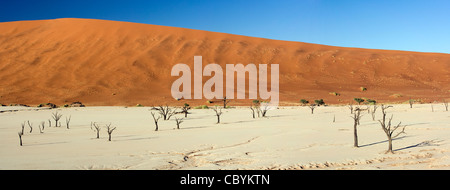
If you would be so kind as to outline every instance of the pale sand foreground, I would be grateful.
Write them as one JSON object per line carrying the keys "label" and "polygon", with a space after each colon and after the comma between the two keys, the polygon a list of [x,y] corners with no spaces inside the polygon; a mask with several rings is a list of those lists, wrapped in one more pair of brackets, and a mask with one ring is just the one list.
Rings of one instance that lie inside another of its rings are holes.
{"label": "pale sand foreground", "polygon": [[[421,104],[410,109],[408,105],[397,105],[387,110],[389,115],[394,114],[394,125],[400,121],[407,126],[406,134],[394,140],[393,144],[396,154],[385,154],[387,147],[386,137],[377,121],[372,121],[371,116],[366,113],[362,119],[358,131],[360,148],[353,148],[353,123],[348,107],[318,107],[312,116],[308,107],[282,107],[276,110],[269,110],[267,118],[252,118],[249,108],[224,109],[220,124],[215,124],[216,120],[213,110],[202,110],[194,109],[181,125],[181,129],[177,131],[174,119],[159,122],[159,131],[154,131],[155,127],[148,107],[104,107],[64,108],[56,109],[64,115],[61,120],[62,128],[48,127],[48,121],[55,110],[38,110],[34,108],[12,107],[1,107],[1,110],[20,110],[0,113],[0,169],[223,169],[444,169],[450,169],[450,112],[445,112],[443,104],[435,104],[433,113],[430,104]],[[89,127],[91,122],[111,123],[118,128],[113,133],[111,142],[107,141],[108,136],[104,127],[100,132],[100,139],[96,139],[96,132]],[[21,123],[27,120],[33,123],[33,133],[26,125],[23,140],[23,147],[19,146],[18,132],[21,128]],[[39,133],[37,126],[42,121],[46,121],[44,133]],[[65,118],[71,114],[70,130],[65,128]],[[380,107],[376,116],[380,119]],[[332,123],[334,115],[336,122]]]}

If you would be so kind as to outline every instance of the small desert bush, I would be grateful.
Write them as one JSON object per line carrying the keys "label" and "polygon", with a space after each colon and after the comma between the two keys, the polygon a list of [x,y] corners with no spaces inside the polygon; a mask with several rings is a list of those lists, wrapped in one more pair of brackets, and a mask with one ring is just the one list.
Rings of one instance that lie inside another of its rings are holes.
{"label": "small desert bush", "polygon": [[193,108],[195,109],[208,109],[210,108],[206,105],[200,105],[202,106],[197,106]]}
{"label": "small desert bush", "polygon": [[340,93],[335,92],[331,92],[328,94],[336,96],[340,96]]}
{"label": "small desert bush", "polygon": [[323,105],[326,103],[322,100],[324,99],[319,99],[321,100],[315,100],[315,104],[318,106]]}
{"label": "small desert bush", "polygon": [[355,100],[358,104],[358,105],[363,102],[364,102],[364,99],[360,98],[354,98],[354,102]]}
{"label": "small desert bush", "polygon": [[367,91],[367,88],[363,87],[360,87],[360,91]]}
{"label": "small desert bush", "polygon": [[376,100],[369,99],[365,100],[369,103],[367,104],[374,105],[376,104]]}

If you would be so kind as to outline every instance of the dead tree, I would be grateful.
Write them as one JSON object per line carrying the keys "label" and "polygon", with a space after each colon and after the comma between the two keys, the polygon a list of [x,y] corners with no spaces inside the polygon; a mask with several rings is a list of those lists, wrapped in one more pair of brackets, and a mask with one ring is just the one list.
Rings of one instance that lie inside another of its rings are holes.
{"label": "dead tree", "polygon": [[431,109],[433,113],[434,112],[434,108],[432,103],[431,105]]}
{"label": "dead tree", "polygon": [[267,113],[268,110],[270,110],[269,104],[267,103],[262,103],[265,104],[260,106],[260,110],[263,118],[264,117],[265,117]]}
{"label": "dead tree", "polygon": [[375,120],[375,114],[378,107],[377,105],[373,105],[373,109],[371,113],[371,115],[374,122]]}
{"label": "dead tree", "polygon": [[214,111],[217,117],[217,123],[220,123],[220,117],[222,114],[222,108],[215,106],[216,107],[212,108]]}
{"label": "dead tree", "polygon": [[117,128],[115,127],[111,128],[111,123],[107,125],[106,126],[108,135],[109,135],[108,141],[111,141],[112,132]]}
{"label": "dead tree", "polygon": [[315,107],[316,109],[316,104],[310,104],[309,107],[311,110],[311,114],[313,114]]}
{"label": "dead tree", "polygon": [[66,116],[65,120],[66,118],[66,125],[67,129],[69,129],[69,125],[71,118],[71,117],[70,115],[68,119]]}
{"label": "dead tree", "polygon": [[359,121],[361,118],[362,117],[361,112],[364,109],[360,109],[359,107],[356,107],[354,110],[353,114],[355,115],[351,116],[353,118],[354,122],[354,147],[359,147],[358,142],[357,126],[360,124]]}
{"label": "dead tree", "polygon": [[[46,121],[42,121],[40,125],[38,125],[40,132],[41,133],[43,133],[45,122]],[[42,129],[41,127],[42,124]]]}
{"label": "dead tree", "polygon": [[411,109],[414,102],[414,100],[410,98],[408,102],[409,102],[410,107]]}
{"label": "dead tree", "polygon": [[445,101],[447,100],[443,100],[443,103],[445,107],[446,111],[448,111],[448,102]]}
{"label": "dead tree", "polygon": [[55,127],[58,127],[58,121],[61,119],[62,115],[63,114],[61,114],[56,111],[57,112],[53,112],[52,115],[52,116],[55,121]]}
{"label": "dead tree", "polygon": [[93,122],[92,125],[94,127],[97,134],[97,137],[95,138],[99,139],[99,132],[101,128],[100,125],[99,125],[95,122]]}
{"label": "dead tree", "polygon": [[351,102],[347,107],[350,109],[351,113],[352,115],[353,113],[353,104]]}
{"label": "dead tree", "polygon": [[160,114],[161,115],[162,115],[164,120],[169,120],[171,116],[173,116],[176,112],[176,107],[173,111],[168,105],[164,106],[160,105],[157,107],[153,107],[152,110],[157,110]]}
{"label": "dead tree", "polygon": [[185,115],[185,119],[186,118],[188,114],[188,110],[189,110],[192,108],[188,105],[190,104],[185,103],[183,107],[182,108],[181,114],[182,113],[186,114]]}
{"label": "dead tree", "polygon": [[155,131],[158,131],[158,121],[161,117],[161,115],[160,115],[157,117],[155,117],[155,113],[151,112],[151,114],[154,120],[155,126],[155,128],[156,126]]}
{"label": "dead tree", "polygon": [[21,124],[21,133],[23,136],[24,132],[24,128],[26,123],[24,122],[25,123]]}
{"label": "dead tree", "polygon": [[249,108],[251,109],[252,113],[252,117],[255,118],[255,108],[254,110],[253,106],[252,104]]}
{"label": "dead tree", "polygon": [[23,132],[18,132],[19,140],[20,142],[20,146],[22,146],[22,140]]}
{"label": "dead tree", "polygon": [[225,97],[224,98],[222,101],[223,101],[223,107],[225,110],[227,105],[230,101],[232,100],[230,100]]}
{"label": "dead tree", "polygon": [[176,118],[175,116],[176,126],[177,124],[177,129],[181,129],[179,127],[182,122],[183,122],[183,118]]}
{"label": "dead tree", "polygon": [[51,126],[51,121],[52,120],[48,119],[49,125],[50,128]]}
{"label": "dead tree", "polygon": [[386,153],[394,153],[392,147],[392,140],[399,136],[401,134],[405,133],[404,131],[406,126],[403,126],[402,131],[399,132],[394,135],[394,133],[397,129],[401,127],[401,123],[400,121],[398,125],[392,127],[391,124],[391,120],[392,122],[393,115],[391,115],[391,117],[388,122],[387,124],[386,121],[386,109],[393,106],[389,106],[385,107],[384,105],[381,106],[382,114],[382,120],[378,120],[380,124],[388,139],[389,144]]}
{"label": "dead tree", "polygon": [[30,129],[30,133],[32,133],[33,128],[32,125],[32,123],[31,125],[28,119],[27,123]]}

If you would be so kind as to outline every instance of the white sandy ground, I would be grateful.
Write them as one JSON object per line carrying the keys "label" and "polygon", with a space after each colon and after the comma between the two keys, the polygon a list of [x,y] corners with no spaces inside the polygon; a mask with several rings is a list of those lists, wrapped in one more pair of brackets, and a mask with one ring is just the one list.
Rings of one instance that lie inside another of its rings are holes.
{"label": "white sandy ground", "polygon": [[[358,130],[360,148],[353,148],[353,121],[346,106],[317,107],[313,116],[308,107],[283,107],[269,111],[266,118],[252,118],[250,108],[225,109],[221,119],[222,123],[216,124],[216,118],[213,110],[194,109],[181,125],[181,129],[177,131],[174,117],[167,121],[160,120],[159,131],[154,131],[155,127],[148,107],[98,107],[45,109],[18,107],[1,107],[1,110],[20,110],[0,113],[0,169],[77,169],[163,169],[167,170],[178,169],[342,169],[450,169],[450,112],[446,112],[443,104],[433,104],[434,112],[431,112],[431,104],[419,104],[410,109],[408,105],[395,105],[387,110],[389,115],[394,114],[394,125],[400,121],[406,125],[406,134],[394,140],[393,147],[395,154],[384,154],[388,146],[385,135],[377,121],[372,121],[371,115],[365,113]],[[104,127],[100,132],[100,139],[96,139],[96,132],[90,128],[90,122],[110,123],[117,128],[113,133],[111,142],[107,141],[108,136]],[[48,127],[48,121],[56,110],[63,114],[61,121],[62,127]],[[26,125],[23,139],[23,146],[19,146],[18,132],[22,122],[28,120],[33,124],[33,133]],[[46,121],[44,133],[39,133],[37,126],[42,121]],[[65,128],[65,118],[71,114],[70,130]],[[380,118],[380,107],[375,117]],[[336,123],[332,122],[335,115]],[[180,114],[175,117],[184,117]]]}

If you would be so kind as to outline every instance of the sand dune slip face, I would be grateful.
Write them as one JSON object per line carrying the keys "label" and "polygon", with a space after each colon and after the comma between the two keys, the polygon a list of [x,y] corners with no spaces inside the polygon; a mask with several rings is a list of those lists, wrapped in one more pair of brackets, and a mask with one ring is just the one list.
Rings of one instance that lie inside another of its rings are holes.
{"label": "sand dune slip face", "polygon": [[[165,170],[216,169],[384,169],[450,169],[450,147],[449,143],[450,129],[450,118],[443,105],[433,103],[433,113],[430,104],[418,104],[411,108],[407,105],[395,105],[387,110],[388,116],[394,114],[393,123],[401,122],[406,125],[405,133],[392,141],[395,154],[384,154],[388,146],[387,139],[378,122],[372,120],[371,115],[365,113],[358,126],[359,148],[353,148],[353,123],[349,109],[343,106],[317,107],[312,115],[308,107],[281,107],[275,110],[269,110],[265,118],[252,118],[250,109],[242,107],[224,109],[219,125],[214,113],[211,109],[193,109],[180,126],[180,130],[176,128],[175,118],[181,118],[185,115],[178,114],[166,121],[159,120],[159,130],[155,132],[155,126],[148,107],[93,107],[48,109],[13,107],[2,107],[0,133],[0,169],[74,169],[78,170],[91,169],[161,169]],[[62,114],[60,127],[48,127],[48,119],[55,125],[51,115],[57,111]],[[29,121],[33,127],[32,133],[27,123],[24,129],[23,146],[19,145],[19,132],[24,121]],[[108,141],[107,124],[117,128],[113,131],[111,141]],[[90,122],[96,122],[101,129],[97,140],[95,129]],[[45,126],[41,133],[38,126],[44,120]],[[381,114],[378,108],[375,117],[380,120]],[[66,126],[66,119],[71,118],[68,130]]]}
{"label": "sand dune slip face", "polygon": [[[188,64],[192,69],[195,56],[203,56],[203,65],[216,63],[225,68],[225,64],[280,64],[280,97],[281,105],[296,105],[300,99],[322,99],[331,104],[347,104],[355,97],[364,97],[386,102],[404,102],[410,98],[424,102],[440,101],[450,96],[450,54],[408,52],[336,47],[305,43],[273,40],[189,29],[113,21],[82,19],[58,19],[54,20],[27,21],[0,23],[0,103],[7,105],[12,104],[21,104],[36,105],[49,102],[62,105],[79,100],[88,106],[129,106],[139,104],[150,106],[161,104],[178,106],[185,103],[204,105],[206,100],[175,102],[170,92],[172,82],[178,77],[171,77],[170,72],[174,65],[180,63]],[[234,105],[247,105],[250,101],[241,101],[235,100]],[[204,77],[203,82],[210,78]],[[367,90],[361,91],[361,86]]]}

